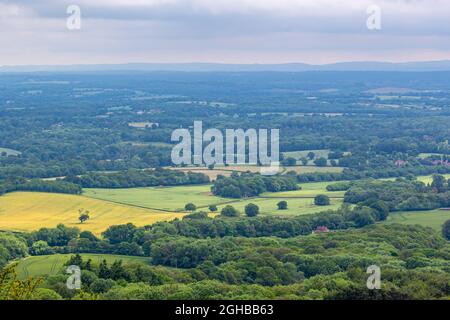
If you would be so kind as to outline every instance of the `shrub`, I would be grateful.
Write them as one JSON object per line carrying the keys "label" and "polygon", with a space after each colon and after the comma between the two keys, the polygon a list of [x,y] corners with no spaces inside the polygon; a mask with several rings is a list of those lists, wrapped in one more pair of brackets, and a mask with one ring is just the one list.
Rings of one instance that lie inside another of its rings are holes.
{"label": "shrub", "polygon": [[251,203],[245,206],[245,214],[249,217],[254,217],[258,215],[259,213],[259,207],[256,205],[252,203]]}
{"label": "shrub", "polygon": [[278,209],[279,210],[287,210],[288,206],[288,203],[285,201],[281,201],[277,203]]}
{"label": "shrub", "polygon": [[221,215],[227,217],[237,217],[239,216],[239,212],[233,207],[229,205],[226,205],[221,211]]}
{"label": "shrub", "polygon": [[326,206],[330,205],[330,198],[328,196],[324,195],[317,195],[314,200],[315,205],[320,206]]}

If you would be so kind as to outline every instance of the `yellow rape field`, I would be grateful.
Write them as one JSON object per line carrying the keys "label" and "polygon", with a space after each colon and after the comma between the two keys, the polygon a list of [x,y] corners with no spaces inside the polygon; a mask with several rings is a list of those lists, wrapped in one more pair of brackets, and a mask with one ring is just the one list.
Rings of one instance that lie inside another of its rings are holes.
{"label": "yellow rape field", "polygon": [[[82,230],[88,230],[98,235],[112,225],[128,223],[131,222],[139,227],[161,221],[169,221],[183,216],[183,213],[168,213],[147,209],[114,203],[82,196],[61,194],[25,192],[15,192],[0,197],[0,230],[23,231],[33,231],[43,227],[53,227],[61,223],[67,226],[80,228]],[[79,216],[78,209],[85,209],[90,211],[90,219],[81,225],[78,219]]]}

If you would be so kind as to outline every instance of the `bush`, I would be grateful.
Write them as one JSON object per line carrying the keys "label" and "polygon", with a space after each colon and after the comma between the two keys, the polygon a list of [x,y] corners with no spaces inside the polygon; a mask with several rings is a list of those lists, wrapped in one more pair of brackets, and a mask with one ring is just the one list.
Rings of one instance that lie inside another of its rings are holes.
{"label": "bush", "polygon": [[195,211],[197,208],[193,203],[189,203],[185,205],[185,210],[188,211]]}
{"label": "bush", "polygon": [[444,238],[450,241],[450,220],[447,220],[444,224],[442,230]]}
{"label": "bush", "polygon": [[33,294],[32,297],[33,300],[62,300],[62,297],[56,292],[50,289],[42,288],[37,288]]}
{"label": "bush", "polygon": [[34,242],[31,247],[31,253],[34,255],[45,255],[50,254],[52,253],[52,249],[49,246],[47,242],[42,240],[37,240],[39,241]]}
{"label": "bush", "polygon": [[256,205],[252,203],[251,203],[245,206],[245,214],[249,217],[254,217],[258,215],[259,213],[259,207]]}
{"label": "bush", "polygon": [[210,212],[217,212],[218,210],[217,206],[215,205],[210,205],[209,208]]}
{"label": "bush", "polygon": [[314,164],[319,167],[326,167],[327,165],[327,159],[326,159],[322,157],[323,158],[319,158],[315,160],[314,159]]}
{"label": "bush", "polygon": [[330,205],[330,198],[328,196],[324,195],[317,195],[314,200],[315,205],[320,206],[326,206]]}
{"label": "bush", "polygon": [[278,209],[279,210],[287,210],[288,208],[288,203],[285,201],[281,201],[277,203]]}
{"label": "bush", "polygon": [[221,215],[227,217],[237,217],[239,216],[239,212],[233,207],[229,205],[226,205],[221,211]]}

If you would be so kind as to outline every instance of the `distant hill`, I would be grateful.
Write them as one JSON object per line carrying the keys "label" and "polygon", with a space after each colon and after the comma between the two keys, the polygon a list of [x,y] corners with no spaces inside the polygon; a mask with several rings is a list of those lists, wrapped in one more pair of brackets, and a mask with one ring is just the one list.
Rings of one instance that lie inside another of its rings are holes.
{"label": "distant hill", "polygon": [[450,71],[450,60],[444,60],[442,61],[414,62],[395,63],[383,62],[348,62],[320,65],[314,65],[302,63],[272,64],[225,64],[203,63],[184,63],[164,64],[142,63],[116,64],[71,65],[44,65],[40,66],[36,65],[24,66],[0,66],[0,72],[79,72],[124,71],[171,71],[194,72],[261,72],[265,71],[282,72],[332,71],[374,71],[421,72],[444,71]]}

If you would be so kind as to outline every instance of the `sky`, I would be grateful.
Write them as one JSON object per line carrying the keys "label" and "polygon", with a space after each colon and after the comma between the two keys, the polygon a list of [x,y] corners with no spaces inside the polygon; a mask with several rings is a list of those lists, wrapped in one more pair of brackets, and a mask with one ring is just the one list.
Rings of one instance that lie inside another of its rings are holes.
{"label": "sky", "polygon": [[[450,60],[450,0],[69,0],[0,0],[0,65],[37,65],[127,63],[137,62],[164,63],[208,62],[213,63],[281,63],[300,62],[320,64],[348,61],[389,61],[394,62],[409,61]],[[79,6],[81,14],[81,29],[71,31],[67,26],[67,20],[73,17],[66,9],[71,5]],[[371,30],[366,26],[370,15],[366,9],[374,5],[380,9],[380,29]]]}

